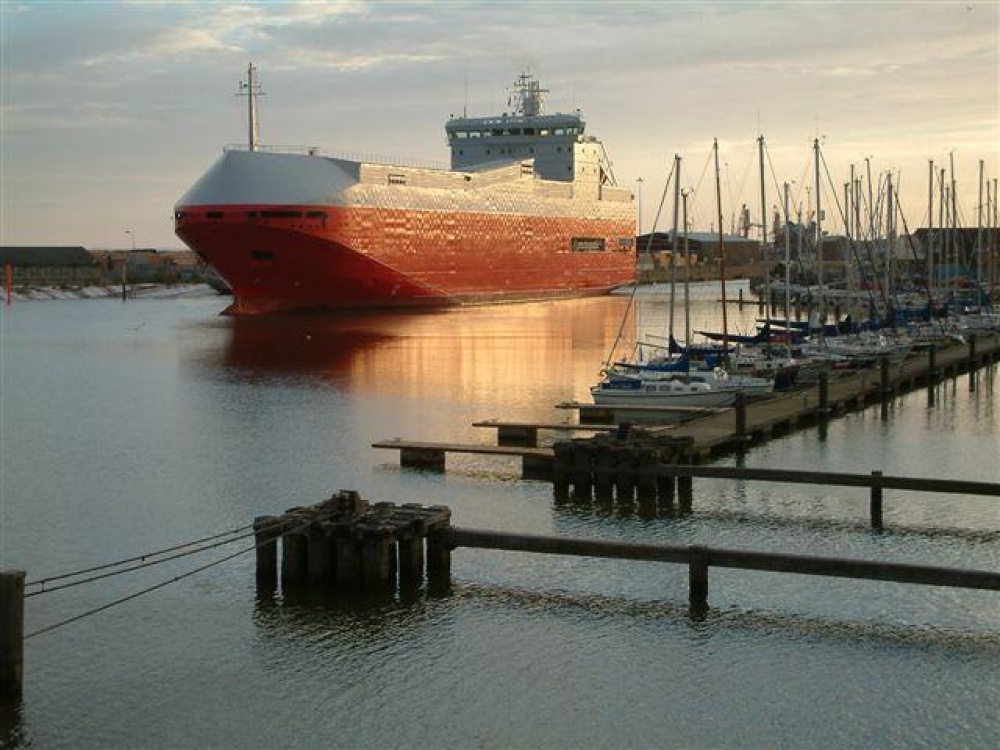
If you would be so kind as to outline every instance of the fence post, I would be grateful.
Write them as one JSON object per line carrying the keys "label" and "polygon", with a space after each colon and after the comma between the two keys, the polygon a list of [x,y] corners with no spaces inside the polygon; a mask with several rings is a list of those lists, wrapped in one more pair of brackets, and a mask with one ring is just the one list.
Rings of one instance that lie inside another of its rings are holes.
{"label": "fence post", "polygon": [[823,368],[818,375],[818,412],[821,416],[825,416],[829,414],[829,371]]}
{"label": "fence post", "polygon": [[689,565],[689,604],[691,613],[696,616],[704,614],[708,608],[707,598],[708,588],[708,549],[702,546],[690,546],[688,559]]}
{"label": "fence post", "polygon": [[25,571],[0,572],[0,699],[19,699],[22,693],[23,681],[24,602]]}
{"label": "fence post", "polygon": [[428,582],[440,586],[449,584],[451,573],[451,547],[442,539],[443,533],[451,528],[450,510],[443,506],[432,506],[432,508],[443,512],[441,518],[429,528],[426,538],[426,570],[428,578]]}
{"label": "fence post", "polygon": [[883,472],[879,470],[871,471],[873,482],[871,487],[870,502],[871,525],[873,530],[880,531],[883,529],[883,514],[882,509],[883,489],[881,485],[881,479]]}
{"label": "fence post", "polygon": [[746,435],[746,398],[744,392],[740,391],[736,393],[735,402],[735,435],[737,439],[743,439]]}

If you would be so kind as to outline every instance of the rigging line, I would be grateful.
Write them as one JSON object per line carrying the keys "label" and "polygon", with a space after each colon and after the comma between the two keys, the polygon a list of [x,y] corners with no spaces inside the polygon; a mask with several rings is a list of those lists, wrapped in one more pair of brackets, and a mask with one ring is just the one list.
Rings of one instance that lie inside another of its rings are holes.
{"label": "rigging line", "polygon": [[696,196],[700,195],[700,188],[705,178],[713,158],[713,154],[712,150],[709,150],[700,176],[693,190]]}
{"label": "rigging line", "polygon": [[779,213],[783,216],[786,226],[790,221],[789,212],[784,205],[784,201],[779,199],[783,197],[783,187],[778,183],[776,173],[772,163],[769,147],[765,141],[764,150],[767,164],[769,168],[774,183],[775,193],[779,198],[775,206],[780,205]]}
{"label": "rigging line", "polygon": [[58,591],[119,575],[150,567],[191,555],[196,554],[238,541],[253,537],[256,532],[252,531],[247,534],[188,551],[183,552],[156,560],[150,561],[83,579],[31,592],[25,594],[25,598]]}
{"label": "rigging line", "polygon": [[[913,237],[910,233],[904,212],[900,208],[899,213],[905,235],[914,260],[918,262],[917,249]],[[925,275],[924,283],[927,299],[929,317],[932,325],[934,324],[933,305],[933,299],[930,278]],[[937,321],[942,332],[944,329],[944,324]],[[894,190],[896,197],[898,203],[898,190]]]}
{"label": "rigging line", "polygon": [[87,568],[77,571],[26,582],[24,586],[44,586],[50,582],[67,578],[71,578],[109,568],[119,566],[138,561],[145,561],[149,558],[172,552],[189,547],[202,544],[231,534],[236,534],[252,528],[252,524],[216,534],[193,541],[169,547],[143,555],[139,555],[113,562]]}
{"label": "rigging line", "polygon": [[[749,146],[751,153],[750,157],[743,162],[743,166],[741,170],[737,175],[737,195],[745,195],[745,187],[753,166],[756,162],[756,142],[754,141]],[[733,199],[732,186],[727,173],[727,198],[729,202],[731,213],[734,209],[736,201]],[[741,201],[742,207],[747,205],[751,201]]]}
{"label": "rigging line", "polygon": [[[646,248],[647,255],[650,252],[669,187],[672,179],[680,180],[680,174],[674,174],[678,160],[674,159],[672,163],[653,222]],[[614,354],[623,335],[625,322],[633,306],[638,285],[636,282],[633,287],[628,303],[620,321],[617,333],[605,362],[605,368],[611,365]]]}
{"label": "rigging line", "polygon": [[833,184],[833,179],[823,153],[820,148],[820,157],[830,190],[833,197],[833,201],[840,217],[845,226],[847,221],[845,208],[841,205],[837,187]]}
{"label": "rigging line", "polygon": [[[792,183],[797,185],[797,190],[793,198],[793,203],[799,205],[799,210],[798,223],[803,223],[803,218],[801,215],[801,198],[803,190],[808,190],[809,186],[807,179],[806,179],[811,169],[811,163],[812,159],[807,156],[803,165],[803,168],[798,181]],[[805,217],[804,221],[808,222],[808,217]]]}
{"label": "rigging line", "polygon": [[164,587],[170,584],[192,576],[198,573],[269,544],[275,544],[278,538],[297,532],[319,521],[326,520],[333,516],[336,511],[330,511],[329,513],[309,519],[294,528],[284,530],[281,534],[266,541],[236,552],[182,574],[149,587],[69,618],[23,636],[24,640],[53,631],[58,628],[80,620]]}

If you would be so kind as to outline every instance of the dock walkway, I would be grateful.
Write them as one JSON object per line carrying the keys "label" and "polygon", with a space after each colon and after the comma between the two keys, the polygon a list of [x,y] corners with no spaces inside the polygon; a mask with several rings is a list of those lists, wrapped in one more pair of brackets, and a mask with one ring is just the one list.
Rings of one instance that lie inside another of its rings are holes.
{"label": "dock walkway", "polygon": [[[892,395],[924,384],[933,385],[943,376],[953,376],[1000,360],[1000,334],[981,334],[966,344],[914,356],[896,365],[883,361],[878,369],[869,369],[828,381],[824,378],[816,385],[760,399],[738,399],[737,407],[705,409],[685,407],[596,407],[592,404],[562,403],[557,408],[580,410],[580,423],[537,423],[490,420],[476,421],[473,426],[497,428],[498,445],[410,441],[397,438],[373,443],[372,448],[400,450],[401,465],[444,471],[446,453],[467,453],[521,457],[523,478],[551,478],[554,456],[553,449],[538,447],[537,434],[539,429],[604,432],[621,431],[623,424],[631,424],[631,416],[661,414],[659,422],[636,421],[632,432],[646,439],[669,438],[690,445],[690,459],[702,460],[740,447],[753,440],[763,440],[876,401],[886,402]],[[606,422],[584,422],[585,410],[591,419],[601,416]],[[679,422],[668,419],[679,414],[687,418]]]}

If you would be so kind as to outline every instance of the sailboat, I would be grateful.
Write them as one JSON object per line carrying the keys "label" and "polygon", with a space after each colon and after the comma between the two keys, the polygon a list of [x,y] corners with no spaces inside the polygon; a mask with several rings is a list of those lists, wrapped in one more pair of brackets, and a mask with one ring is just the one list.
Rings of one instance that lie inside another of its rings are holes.
{"label": "sailboat", "polygon": [[[678,351],[673,332],[676,268],[679,232],[680,174],[681,156],[675,155],[673,172],[674,186],[674,211],[673,250],[671,254],[669,340],[668,355],[645,361],[619,361],[606,367],[601,381],[590,389],[595,404],[720,407],[732,405],[739,394],[762,395],[771,393],[774,388],[774,379],[739,374],[733,375],[711,358],[695,361],[691,351]],[[689,308],[688,287],[689,279],[685,279],[685,326],[689,332]],[[724,336],[719,354],[724,358],[730,351]],[[686,237],[687,228],[685,200],[684,232]],[[725,295],[725,277],[722,273],[723,299]],[[716,168],[718,181],[718,156],[716,143]]]}

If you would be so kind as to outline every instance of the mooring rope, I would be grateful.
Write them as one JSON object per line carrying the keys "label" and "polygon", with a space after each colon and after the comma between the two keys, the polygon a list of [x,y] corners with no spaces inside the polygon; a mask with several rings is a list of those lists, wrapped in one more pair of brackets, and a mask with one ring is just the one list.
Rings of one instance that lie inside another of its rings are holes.
{"label": "mooring rope", "polygon": [[78,576],[138,561],[145,561],[149,558],[155,557],[189,547],[202,544],[226,536],[243,532],[253,527],[251,524],[182,544],[176,545],[142,555],[138,555],[117,561],[79,570],[74,572],[57,575],[24,583],[26,587],[37,586],[44,586],[50,582]]}
{"label": "mooring rope", "polygon": [[[40,629],[24,636],[24,640],[44,634],[134,599],[196,574],[242,555],[246,554],[268,544],[274,544],[279,539],[289,534],[296,533],[320,521],[326,520],[336,514],[338,510],[334,509],[326,513],[305,520],[300,524],[294,527],[285,529],[280,533],[262,543],[243,549],[211,562],[131,594]],[[276,518],[270,526],[282,525],[280,520]]]}

